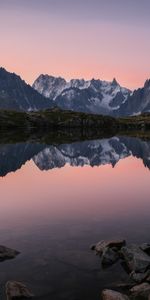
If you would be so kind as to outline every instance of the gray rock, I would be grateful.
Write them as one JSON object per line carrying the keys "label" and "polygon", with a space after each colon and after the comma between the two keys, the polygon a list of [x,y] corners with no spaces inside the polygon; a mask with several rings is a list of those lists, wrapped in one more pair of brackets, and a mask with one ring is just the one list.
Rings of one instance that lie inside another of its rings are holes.
{"label": "gray rock", "polygon": [[146,279],[146,281],[150,283],[150,277],[149,275]]}
{"label": "gray rock", "polygon": [[107,247],[103,250],[102,259],[101,261],[103,266],[109,266],[115,263],[119,258],[119,257],[118,253],[114,251],[110,248]]}
{"label": "gray rock", "polygon": [[122,282],[115,284],[115,288],[128,289],[130,289],[135,286],[135,282],[134,284],[132,280],[132,282],[130,281],[128,282]]}
{"label": "gray rock", "polygon": [[144,243],[140,245],[140,249],[144,251],[149,253],[150,251],[150,244],[148,243]]}
{"label": "gray rock", "polygon": [[148,283],[142,283],[142,284],[134,286],[134,287],[130,289],[130,291],[133,295],[135,298],[136,299],[142,298],[143,299],[148,299],[150,295],[150,284]]}
{"label": "gray rock", "polygon": [[146,278],[149,278],[150,274],[150,270],[146,271],[148,272],[142,273],[137,273],[133,271],[132,273],[131,271],[130,277],[131,279],[138,283],[140,283],[148,279]]}
{"label": "gray rock", "polygon": [[102,295],[102,300],[129,300],[128,296],[125,295],[121,293],[111,290],[105,289],[107,290],[103,290]]}
{"label": "gray rock", "polygon": [[105,241],[103,240],[97,243],[95,247],[96,252],[97,254],[102,255],[103,252],[105,248],[110,248],[114,247],[118,249],[118,251],[121,247],[125,246],[126,243],[125,240],[121,239],[122,240],[111,240]]}
{"label": "gray rock", "polygon": [[32,298],[33,296],[33,294],[27,289],[26,285],[21,282],[13,281],[8,281],[6,284],[6,290],[7,300],[12,300],[18,298],[16,299],[28,298]]}
{"label": "gray rock", "polygon": [[15,258],[20,252],[13,249],[8,248],[4,246],[1,246],[0,244],[0,261],[3,261],[9,259]]}
{"label": "gray rock", "polygon": [[150,266],[150,257],[144,252],[136,245],[133,244],[128,247],[123,247],[120,252],[126,263],[130,271],[134,271],[137,273],[143,273],[147,271],[147,270]]}
{"label": "gray rock", "polygon": [[96,244],[95,246],[94,244],[90,246],[91,251],[92,250],[95,250]]}

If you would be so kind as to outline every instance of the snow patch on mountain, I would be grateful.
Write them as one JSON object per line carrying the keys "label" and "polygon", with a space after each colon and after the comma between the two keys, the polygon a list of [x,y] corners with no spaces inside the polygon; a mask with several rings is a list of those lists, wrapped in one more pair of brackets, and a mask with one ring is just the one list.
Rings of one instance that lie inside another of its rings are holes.
{"label": "snow patch on mountain", "polygon": [[34,83],[33,88],[46,97],[52,100],[58,106],[64,109],[70,109],[80,111],[90,112],[97,113],[108,113],[115,110],[119,108],[121,104],[125,103],[131,91],[125,88],[120,86],[116,79],[111,82],[99,80],[92,79],[87,81],[83,79],[73,79],[68,82],[64,79],[60,77],[55,77],[47,75],[40,75]]}

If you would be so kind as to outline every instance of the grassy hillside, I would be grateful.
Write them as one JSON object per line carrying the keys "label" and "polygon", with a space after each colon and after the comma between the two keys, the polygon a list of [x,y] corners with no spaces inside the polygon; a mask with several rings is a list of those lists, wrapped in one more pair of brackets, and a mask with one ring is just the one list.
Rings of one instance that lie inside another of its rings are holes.
{"label": "grassy hillside", "polygon": [[54,109],[49,110],[34,112],[24,112],[8,111],[0,110],[0,129],[16,129],[29,131],[52,130],[67,130],[78,129],[79,131],[83,131],[104,132],[124,131],[141,130],[150,130],[150,114],[147,113],[137,116],[122,118],[115,118],[108,116],[97,115],[77,112],[59,110],[61,109]]}
{"label": "grassy hillside", "polygon": [[142,114],[137,116],[133,116],[129,117],[119,118],[117,119],[118,125],[120,128],[125,129],[138,129],[142,130],[140,129],[150,130],[150,113],[144,113]]}
{"label": "grassy hillside", "polygon": [[94,129],[99,128],[103,128],[104,131],[109,130],[116,127],[117,120],[111,117],[82,113],[75,112],[69,111],[65,111],[58,109],[48,110],[35,112],[31,112],[25,113],[26,112],[7,111],[0,111],[0,128],[24,128],[28,129],[33,128],[50,128],[54,129],[71,128],[92,128]]}
{"label": "grassy hillside", "polygon": [[75,141],[80,141],[92,139],[98,139],[118,135],[135,136],[144,139],[150,139],[150,114],[144,114],[139,116],[115,119],[110,117],[97,115],[92,115],[81,113],[77,113],[69,111],[63,111],[56,109],[29,113],[10,111],[4,111],[0,110],[0,143],[12,143],[29,140],[31,141],[39,141],[43,143],[69,143]]}

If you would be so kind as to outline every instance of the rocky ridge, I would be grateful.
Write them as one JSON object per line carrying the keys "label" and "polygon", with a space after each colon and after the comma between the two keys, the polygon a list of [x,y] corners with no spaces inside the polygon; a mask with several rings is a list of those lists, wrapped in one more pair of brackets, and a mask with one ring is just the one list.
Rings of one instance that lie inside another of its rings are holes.
{"label": "rocky ridge", "polygon": [[16,111],[36,111],[42,109],[50,108],[52,106],[50,101],[49,101],[44,97],[36,91],[29,85],[19,76],[14,73],[7,72],[4,68],[0,68],[0,109],[4,109]]}
{"label": "rocky ridge", "polygon": [[33,85],[33,88],[40,93],[40,94],[53,101],[54,104],[62,109],[92,113],[99,114],[104,114],[113,115],[113,112],[119,108],[121,104],[123,104],[131,93],[129,89],[119,86],[121,85],[116,81],[115,77],[112,82],[105,81],[97,79],[86,80],[82,79],[73,79],[68,82],[63,78],[59,77],[55,77],[41,74],[35,81]]}

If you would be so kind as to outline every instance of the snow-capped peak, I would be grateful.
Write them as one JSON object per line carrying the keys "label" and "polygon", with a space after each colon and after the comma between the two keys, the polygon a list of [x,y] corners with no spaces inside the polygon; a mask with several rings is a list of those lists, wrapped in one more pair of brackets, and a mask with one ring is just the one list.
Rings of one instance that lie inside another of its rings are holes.
{"label": "snow-capped peak", "polygon": [[110,82],[97,79],[86,80],[82,79],[72,79],[68,82],[64,79],[60,77],[55,77],[47,75],[40,75],[34,83],[33,88],[46,97],[53,100],[58,106],[64,109],[69,109],[88,112],[97,113],[111,114],[113,110],[118,109],[120,105],[126,101],[131,92],[127,89],[120,86],[120,85],[115,78]]}

